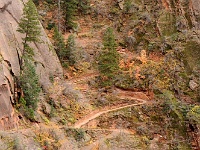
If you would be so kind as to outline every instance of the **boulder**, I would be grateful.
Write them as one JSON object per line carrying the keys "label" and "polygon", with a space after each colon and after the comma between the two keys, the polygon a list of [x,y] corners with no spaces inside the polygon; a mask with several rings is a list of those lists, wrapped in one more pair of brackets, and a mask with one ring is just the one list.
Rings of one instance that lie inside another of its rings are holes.
{"label": "boulder", "polygon": [[119,6],[121,10],[123,10],[125,1],[123,0],[117,0]]}
{"label": "boulder", "polygon": [[190,89],[195,90],[198,86],[198,85],[194,80],[190,80],[189,83],[189,85]]}

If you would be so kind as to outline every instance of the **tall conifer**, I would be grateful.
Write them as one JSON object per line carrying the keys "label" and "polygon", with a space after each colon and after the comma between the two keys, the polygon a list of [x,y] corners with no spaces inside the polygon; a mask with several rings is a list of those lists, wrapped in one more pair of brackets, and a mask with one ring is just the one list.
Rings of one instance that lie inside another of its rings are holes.
{"label": "tall conifer", "polygon": [[98,68],[100,73],[100,77],[104,80],[101,81],[103,82],[102,85],[105,86],[111,86],[113,84],[115,75],[116,75],[119,69],[119,55],[116,49],[117,44],[116,46],[115,38],[113,33],[113,29],[112,28],[108,28],[105,33],[104,35],[103,42],[104,48],[102,52],[99,57],[98,64]]}
{"label": "tall conifer", "polygon": [[[20,20],[19,27],[17,31],[23,34],[24,34],[23,43],[22,57],[26,54],[31,56],[33,55],[32,48],[30,48],[29,44],[32,42],[39,42],[40,40],[41,31],[40,26],[39,28],[40,23],[38,19],[38,14],[35,6],[32,0],[29,0],[25,5],[23,10],[23,14],[21,19]],[[22,65],[21,63],[20,65]]]}
{"label": "tall conifer", "polygon": [[54,32],[54,38],[53,36],[54,40],[54,44],[56,52],[62,64],[68,60],[68,58],[69,60],[67,51],[66,46],[64,40],[64,39],[61,33],[59,32],[57,27],[55,27]]}
{"label": "tall conifer", "polygon": [[69,35],[67,42],[67,53],[69,61],[70,66],[71,65],[74,65],[76,62],[76,49],[75,38],[73,34]]}
{"label": "tall conifer", "polygon": [[34,115],[34,111],[37,107],[37,105],[39,94],[41,90],[41,88],[39,84],[39,79],[36,73],[35,67],[32,58],[34,54],[33,49],[30,45],[32,43],[40,42],[40,38],[41,32],[40,27],[40,23],[38,19],[38,16],[36,8],[32,0],[28,0],[24,7],[22,17],[20,20],[18,29],[17,31],[23,34],[24,34],[24,38],[22,38],[23,49],[22,50],[22,56],[20,60],[20,68],[21,68],[20,72],[20,76],[19,80],[20,86],[22,89],[24,93],[24,97],[20,97],[20,100],[21,104],[25,110],[25,113],[29,119],[33,119]]}
{"label": "tall conifer", "polygon": [[74,22],[76,14],[77,14],[78,8],[78,1],[76,0],[64,0],[63,2],[63,6],[62,4],[63,8],[65,17],[65,25],[66,27],[71,29],[72,28],[76,27],[76,23]]}

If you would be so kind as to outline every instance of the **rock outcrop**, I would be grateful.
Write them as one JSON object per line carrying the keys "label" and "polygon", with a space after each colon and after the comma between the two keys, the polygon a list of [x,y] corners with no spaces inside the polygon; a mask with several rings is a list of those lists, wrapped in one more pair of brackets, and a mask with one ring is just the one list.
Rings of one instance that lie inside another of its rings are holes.
{"label": "rock outcrop", "polygon": [[[0,19],[1,17],[0,26],[0,129],[9,129],[15,127],[17,124],[17,117],[14,117],[14,110],[12,106],[12,102],[13,104],[15,99],[14,81],[14,77],[19,75],[20,71],[19,62],[19,58],[21,55],[22,44],[22,39],[23,35],[17,31],[19,21],[21,16],[23,12],[23,6],[26,1],[18,0],[0,0]],[[51,84],[49,77],[50,76],[58,77],[62,78],[62,68],[55,52],[41,25],[42,31],[42,43],[31,45],[34,47],[34,51],[35,57],[34,55],[36,70],[40,78],[40,82],[44,90],[47,90]]]}
{"label": "rock outcrop", "polygon": [[[182,18],[183,23],[185,22],[186,27],[191,28],[193,28],[197,30],[200,30],[200,1],[198,0],[190,0],[186,1],[180,0],[174,1],[176,0],[160,0],[162,1],[162,5],[165,9],[174,13],[175,13],[174,16],[175,14],[178,19],[178,17],[181,18],[182,16],[183,20]],[[181,19],[180,20],[181,22]]]}

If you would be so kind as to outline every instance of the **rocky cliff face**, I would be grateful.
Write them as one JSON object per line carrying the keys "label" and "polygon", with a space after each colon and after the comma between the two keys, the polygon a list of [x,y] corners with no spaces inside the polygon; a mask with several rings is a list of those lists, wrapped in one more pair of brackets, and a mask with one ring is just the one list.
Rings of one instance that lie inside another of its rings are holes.
{"label": "rocky cliff face", "polygon": [[162,5],[168,10],[175,13],[176,17],[179,17],[185,19],[185,24],[186,22],[187,27],[196,29],[200,29],[200,1],[198,0],[190,0],[186,1],[182,0],[174,1],[176,0],[162,0]]}
{"label": "rocky cliff face", "polygon": [[[12,105],[15,99],[15,95],[14,76],[19,76],[20,69],[19,64],[19,58],[21,54],[22,44],[22,40],[23,35],[16,31],[17,30],[19,21],[22,14],[25,1],[19,0],[0,0],[0,19],[1,17],[0,26],[0,129],[7,129],[15,127],[17,124],[17,117],[14,116],[14,111]],[[51,83],[48,76],[62,77],[62,68],[55,52],[43,29],[42,30],[42,36],[41,38],[43,42],[39,44],[31,45],[34,47],[35,61],[36,70],[39,76],[41,84],[44,90],[47,90]]]}

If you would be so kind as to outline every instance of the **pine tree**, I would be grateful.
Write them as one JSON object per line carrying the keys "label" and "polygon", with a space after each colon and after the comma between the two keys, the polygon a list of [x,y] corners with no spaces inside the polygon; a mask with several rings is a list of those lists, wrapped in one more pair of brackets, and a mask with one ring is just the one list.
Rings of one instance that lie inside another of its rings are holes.
{"label": "pine tree", "polygon": [[[29,45],[30,43],[35,42],[40,42],[40,38],[41,32],[40,26],[39,28],[40,23],[38,19],[38,16],[36,8],[32,0],[29,0],[25,5],[23,10],[23,14],[21,19],[20,20],[19,27],[17,31],[25,35],[25,36],[23,39],[22,37],[23,43],[22,58],[25,54],[26,55],[32,56],[33,54],[32,50]],[[20,65],[21,67],[22,65],[22,60]]]}
{"label": "pine tree", "polygon": [[102,80],[102,86],[111,86],[114,82],[115,75],[116,75],[119,69],[119,55],[116,49],[117,44],[116,46],[115,38],[113,33],[113,29],[112,28],[108,28],[105,33],[104,35],[103,42],[104,48],[102,52],[99,57],[98,62],[98,67],[100,74],[100,76]]}
{"label": "pine tree", "polygon": [[80,13],[86,14],[87,13],[89,8],[90,8],[89,4],[89,0],[78,0],[78,9]]}
{"label": "pine tree", "polygon": [[33,49],[30,45],[31,43],[35,43],[40,42],[40,37],[41,33],[40,28],[40,23],[38,19],[38,16],[36,8],[32,0],[29,0],[25,5],[23,11],[22,18],[20,19],[19,26],[17,31],[23,34],[24,34],[24,38],[22,38],[23,49],[22,50],[22,56],[20,62],[20,71],[19,84],[24,93],[24,97],[20,97],[20,101],[23,109],[25,110],[25,114],[29,119],[33,119],[34,117],[34,111],[37,107],[37,105],[39,94],[41,89],[39,83],[39,79],[36,73],[35,67],[33,62],[33,58],[32,58],[34,54]]}
{"label": "pine tree", "polygon": [[22,73],[21,71],[20,80],[20,84],[22,89],[24,93],[25,106],[34,110],[37,108],[37,105],[39,94],[41,90],[39,83],[39,79],[37,74],[36,73],[35,68],[33,62],[26,57],[24,58],[23,71]]}
{"label": "pine tree", "polygon": [[67,51],[69,62],[70,65],[74,65],[76,62],[76,52],[75,39],[73,34],[72,34],[70,35],[69,36],[67,42]]}
{"label": "pine tree", "polygon": [[67,44],[65,44],[64,39],[61,33],[59,33],[57,26],[54,30],[54,44],[56,52],[63,66],[67,66],[68,64],[72,66],[76,63],[76,49],[75,38],[73,34],[69,35],[67,42]]}
{"label": "pine tree", "polygon": [[64,63],[69,59],[67,51],[65,44],[64,39],[61,33],[59,32],[57,27],[55,27],[54,32],[54,38],[53,36],[54,40],[54,44],[56,52],[62,64]]}
{"label": "pine tree", "polygon": [[63,7],[65,19],[65,24],[66,28],[72,29],[73,28],[77,26],[78,25],[74,22],[75,18],[76,13],[77,15],[78,5],[78,1],[76,0],[64,0],[63,3],[62,7],[63,5]]}

